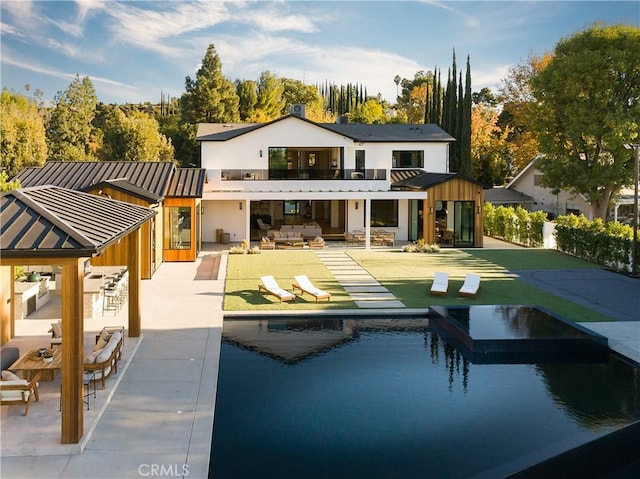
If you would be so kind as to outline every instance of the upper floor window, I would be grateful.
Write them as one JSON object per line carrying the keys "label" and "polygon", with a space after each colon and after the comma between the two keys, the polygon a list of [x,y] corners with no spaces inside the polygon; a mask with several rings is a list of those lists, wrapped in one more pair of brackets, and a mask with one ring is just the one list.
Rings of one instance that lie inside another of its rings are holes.
{"label": "upper floor window", "polygon": [[424,168],[424,150],[394,150],[392,153],[392,168]]}
{"label": "upper floor window", "polygon": [[355,170],[360,172],[364,172],[365,170],[365,150],[356,150],[355,153]]}

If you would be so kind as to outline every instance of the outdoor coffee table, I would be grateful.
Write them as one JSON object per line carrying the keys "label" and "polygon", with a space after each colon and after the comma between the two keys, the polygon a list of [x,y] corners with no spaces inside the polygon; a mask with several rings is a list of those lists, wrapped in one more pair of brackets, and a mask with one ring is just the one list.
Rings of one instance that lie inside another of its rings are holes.
{"label": "outdoor coffee table", "polygon": [[49,362],[45,362],[42,358],[38,356],[38,349],[33,349],[28,351],[8,368],[10,371],[21,371],[24,379],[29,381],[40,371],[40,381],[52,381],[57,371],[61,369],[62,365],[62,347],[52,349],[53,361]]}
{"label": "outdoor coffee table", "polygon": [[290,242],[282,243],[278,244],[277,247],[279,249],[303,249],[305,244],[304,241],[288,241]]}

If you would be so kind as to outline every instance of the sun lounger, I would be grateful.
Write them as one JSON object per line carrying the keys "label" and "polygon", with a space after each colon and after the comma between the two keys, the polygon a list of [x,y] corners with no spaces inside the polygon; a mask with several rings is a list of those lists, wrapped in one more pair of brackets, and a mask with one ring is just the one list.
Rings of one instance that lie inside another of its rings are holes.
{"label": "sun lounger", "polygon": [[480,282],[481,278],[480,275],[467,273],[465,279],[464,283],[460,290],[458,294],[461,296],[471,297],[474,298],[477,294],[480,288]]}
{"label": "sun lounger", "polygon": [[261,279],[262,283],[259,283],[258,286],[259,291],[276,296],[280,301],[280,302],[284,301],[295,300],[295,295],[284,289],[279,286],[277,282],[273,276],[262,276]]}
{"label": "sun lounger", "polygon": [[430,291],[430,295],[447,295],[448,287],[448,280],[449,274],[446,272],[434,272],[434,279]]}
{"label": "sun lounger", "polygon": [[301,296],[306,292],[316,298],[316,303],[320,299],[327,299],[329,302],[331,298],[331,294],[318,288],[313,285],[306,275],[299,275],[294,277],[294,281],[292,284],[293,290],[299,289],[301,292]]}

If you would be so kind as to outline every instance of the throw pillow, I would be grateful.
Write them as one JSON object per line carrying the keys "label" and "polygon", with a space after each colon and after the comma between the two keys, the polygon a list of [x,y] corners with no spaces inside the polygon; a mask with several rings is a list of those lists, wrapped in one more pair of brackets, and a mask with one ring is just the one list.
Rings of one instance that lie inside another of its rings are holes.
{"label": "throw pillow", "polygon": [[61,323],[62,322],[58,321],[55,323],[51,323],[51,327],[52,326],[50,330],[53,334],[53,338],[58,338],[62,337],[62,330]]}
{"label": "throw pillow", "polygon": [[22,378],[20,378],[16,375],[10,371],[4,370],[3,370],[1,374],[1,380],[4,381],[20,380]]}
{"label": "throw pillow", "polygon": [[101,349],[99,350],[93,351],[89,354],[85,356],[84,361],[84,363],[89,364],[95,364],[98,357],[102,352],[103,350]]}

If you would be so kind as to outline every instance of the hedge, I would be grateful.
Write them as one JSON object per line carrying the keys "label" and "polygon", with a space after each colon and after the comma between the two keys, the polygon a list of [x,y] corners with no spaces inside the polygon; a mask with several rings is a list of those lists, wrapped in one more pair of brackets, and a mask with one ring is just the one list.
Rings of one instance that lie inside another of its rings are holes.
{"label": "hedge", "polygon": [[632,227],[615,222],[604,222],[600,217],[591,221],[582,215],[559,216],[556,220],[555,235],[558,249],[564,252],[589,261],[618,271],[631,272],[633,237],[633,231]]}
{"label": "hedge", "polygon": [[544,211],[530,212],[519,206],[517,208],[500,206],[496,208],[490,203],[485,203],[483,210],[484,219],[483,220],[485,235],[495,237],[511,243],[518,244],[525,246],[538,247],[543,245],[543,226],[547,216]]}

